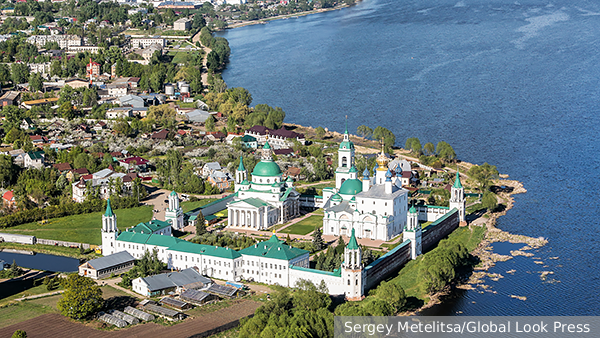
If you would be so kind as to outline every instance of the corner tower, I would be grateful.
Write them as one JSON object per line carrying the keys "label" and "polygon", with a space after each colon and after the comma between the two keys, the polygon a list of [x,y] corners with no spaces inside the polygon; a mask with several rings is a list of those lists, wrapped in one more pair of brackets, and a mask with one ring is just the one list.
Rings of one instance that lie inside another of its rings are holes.
{"label": "corner tower", "polygon": [[403,240],[411,240],[411,259],[415,259],[422,254],[422,230],[421,226],[418,221],[418,213],[416,209],[413,204],[409,210],[407,218],[407,225],[404,229],[403,234]]}
{"label": "corner tower", "polygon": [[464,192],[464,188],[461,183],[459,171],[457,167],[456,177],[453,185],[451,188],[451,197],[449,201],[449,207],[451,211],[455,207],[459,212],[459,220],[461,226],[466,226],[466,200]]}
{"label": "corner tower", "polygon": [[350,301],[358,301],[364,299],[364,283],[365,285],[363,270],[364,267],[362,263],[362,251],[356,240],[354,227],[352,230],[350,239],[348,244],[344,250],[344,261],[342,264],[342,276],[345,292],[345,298]]}
{"label": "corner tower", "polygon": [[349,138],[347,123],[346,119],[346,126],[345,131],[343,136],[343,140],[340,144],[338,150],[338,166],[335,173],[336,181],[336,188],[339,189],[344,181],[351,178],[350,170],[354,165],[355,148],[353,142]]}
{"label": "corner tower", "polygon": [[110,198],[107,201],[107,206],[105,214],[102,215],[102,254],[105,256],[112,254],[116,252],[116,239],[118,235],[117,220],[116,215],[113,213],[110,202]]}

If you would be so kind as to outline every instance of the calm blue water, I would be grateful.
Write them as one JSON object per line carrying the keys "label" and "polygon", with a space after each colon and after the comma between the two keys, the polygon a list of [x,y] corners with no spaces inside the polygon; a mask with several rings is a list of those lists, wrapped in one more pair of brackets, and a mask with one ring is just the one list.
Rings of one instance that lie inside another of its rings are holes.
{"label": "calm blue water", "polygon": [[14,259],[17,264],[22,267],[40,270],[45,270],[55,272],[71,272],[78,271],[79,260],[74,258],[59,256],[43,254],[28,255],[15,253],[4,252],[0,252],[0,259],[11,265]]}
{"label": "calm blue water", "polygon": [[[419,137],[422,143],[445,140],[453,146],[461,160],[477,163],[488,162],[497,166],[500,172],[523,182],[529,193],[516,197],[516,205],[499,223],[499,227],[510,232],[549,238],[549,244],[534,254],[548,267],[534,263],[532,258],[517,257],[491,269],[506,276],[498,282],[488,282],[497,293],[470,291],[459,294],[455,300],[437,309],[437,314],[494,315],[596,315],[600,300],[594,291],[600,289],[600,275],[597,260],[599,251],[597,179],[600,175],[598,150],[600,54],[600,4],[590,1],[515,1],[445,0],[419,1],[365,0],[353,8],[231,30],[221,34],[229,40],[232,49],[231,62],[223,76],[230,87],[244,86],[253,94],[254,104],[263,103],[284,108],[288,122],[342,131],[344,116],[348,114],[350,129],[365,124],[373,127],[381,125],[393,131],[400,146],[409,137]],[[554,271],[546,281],[540,280],[540,271]],[[526,296],[526,301],[514,299],[509,295]],[[516,269],[513,275],[504,272]]]}

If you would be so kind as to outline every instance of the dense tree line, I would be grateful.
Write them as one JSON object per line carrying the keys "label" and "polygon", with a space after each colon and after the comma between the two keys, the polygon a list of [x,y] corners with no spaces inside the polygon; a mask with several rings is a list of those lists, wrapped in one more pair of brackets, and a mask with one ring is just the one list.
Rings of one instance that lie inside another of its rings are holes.
{"label": "dense tree line", "polygon": [[287,288],[279,287],[272,297],[271,301],[265,303],[257,310],[252,318],[242,322],[239,334],[239,338],[262,337],[333,337],[333,314],[330,310],[332,301],[324,284],[317,287],[310,282],[301,280],[292,292]]}
{"label": "dense tree line", "polygon": [[440,291],[448,285],[456,281],[460,276],[461,270],[469,265],[471,256],[465,246],[453,240],[446,239],[439,242],[438,246],[434,249],[422,256],[418,276],[423,286],[428,293],[432,294]]}

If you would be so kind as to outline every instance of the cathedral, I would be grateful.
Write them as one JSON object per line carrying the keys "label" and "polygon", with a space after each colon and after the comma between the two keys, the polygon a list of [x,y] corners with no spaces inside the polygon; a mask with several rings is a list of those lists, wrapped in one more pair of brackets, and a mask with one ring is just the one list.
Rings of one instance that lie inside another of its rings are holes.
{"label": "cathedral", "polygon": [[233,228],[260,230],[265,230],[274,224],[287,222],[299,215],[300,202],[299,200],[300,194],[296,191],[291,178],[283,180],[281,169],[272,159],[272,151],[268,141],[263,146],[261,161],[257,163],[252,172],[250,182],[248,179],[248,175],[243,163],[243,158],[240,158],[240,163],[235,175],[235,197],[227,204],[229,222],[228,227]]}
{"label": "cathedral", "polygon": [[410,177],[410,165],[406,166],[397,161],[391,163],[384,153],[383,149],[376,159],[376,163],[372,173],[366,168],[359,179],[358,169],[354,166],[355,148],[346,127],[343,139],[338,148],[338,166],[335,173],[336,186],[323,189],[323,206],[324,210],[323,227],[323,234],[338,236],[342,235],[350,236],[351,231],[355,231],[357,238],[368,238],[374,240],[388,241],[401,234],[407,229],[415,229],[415,224],[408,224],[409,218],[415,222],[422,221],[435,221],[454,208],[458,209],[461,223],[465,221],[465,197],[458,173],[451,192],[450,208],[444,207],[425,206],[419,210],[412,208],[413,213],[409,216],[408,203],[408,191],[401,186],[408,183],[405,178]]}

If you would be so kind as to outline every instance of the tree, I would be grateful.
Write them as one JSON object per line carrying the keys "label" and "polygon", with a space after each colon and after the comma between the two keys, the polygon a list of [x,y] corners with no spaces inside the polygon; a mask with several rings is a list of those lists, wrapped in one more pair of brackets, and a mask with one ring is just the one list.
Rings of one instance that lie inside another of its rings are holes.
{"label": "tree", "polygon": [[315,251],[319,251],[321,250],[326,246],[322,237],[322,233],[320,228],[317,228],[313,233],[312,238],[313,236],[313,240],[312,241]]}
{"label": "tree", "polygon": [[215,121],[212,115],[210,116],[209,116],[205,122],[205,126],[207,131],[215,131]]}
{"label": "tree", "polygon": [[11,81],[11,73],[8,64],[3,63],[1,64],[0,65],[0,83],[5,83]]}
{"label": "tree", "polygon": [[126,120],[120,119],[113,125],[113,130],[117,133],[122,135],[127,136],[131,135],[133,133],[133,129]]}
{"label": "tree", "polygon": [[452,147],[446,142],[445,141],[441,141],[437,143],[436,149],[437,155],[442,159],[447,161],[452,160],[456,158],[456,154]]}
{"label": "tree", "polygon": [[64,282],[65,287],[65,291],[62,298],[58,302],[57,307],[61,312],[65,316],[76,319],[82,319],[96,312],[102,308],[103,304],[102,291],[98,285],[91,278],[80,276],[76,274],[70,274]]}
{"label": "tree", "polygon": [[395,144],[395,140],[396,140],[395,136],[391,131],[386,128],[379,126],[378,125],[373,132],[373,139],[381,141],[382,140],[383,140],[384,146],[386,150],[386,151],[391,153],[391,147]]}
{"label": "tree", "polygon": [[410,138],[408,138],[405,144],[405,149],[417,154],[418,155],[420,155],[422,151],[421,143],[420,142],[418,138],[412,137]]}
{"label": "tree", "polygon": [[202,212],[200,210],[199,212],[196,219],[196,235],[201,235],[207,232],[206,228],[205,219]]}
{"label": "tree", "polygon": [[483,193],[482,200],[482,206],[486,208],[488,211],[493,212],[497,207],[497,196],[492,192],[488,190]]}
{"label": "tree", "polygon": [[499,174],[498,170],[497,170],[496,166],[490,165],[487,162],[480,166],[475,165],[468,170],[468,175],[479,183],[480,192],[486,190],[490,187],[493,179],[497,179]]}
{"label": "tree", "polygon": [[323,139],[322,138],[324,137],[325,133],[325,129],[322,127],[320,126],[316,128],[315,131],[317,138]]}
{"label": "tree", "polygon": [[13,63],[11,67],[11,79],[14,85],[27,82],[29,78],[29,68],[27,64],[21,63]]}
{"label": "tree", "polygon": [[27,335],[25,331],[23,330],[18,330],[13,333],[12,338],[27,338]]}
{"label": "tree", "polygon": [[430,141],[423,146],[424,153],[425,151],[425,155],[434,155],[435,153],[435,146]]}
{"label": "tree", "polygon": [[404,289],[400,285],[391,282],[383,281],[377,288],[375,292],[375,296],[389,303],[395,309],[394,313],[398,311],[405,305],[406,301],[406,297]]}
{"label": "tree", "polygon": [[60,105],[60,106],[57,110],[57,111],[62,117],[70,120],[74,118],[75,116],[75,111],[71,103],[69,102],[65,102]]}
{"label": "tree", "polygon": [[0,155],[0,181],[3,187],[13,184],[16,180],[19,170],[18,166],[14,164],[12,156],[8,155]]}
{"label": "tree", "polygon": [[41,91],[43,88],[43,80],[40,74],[36,73],[32,73],[29,79],[30,90],[31,89],[35,91]]}
{"label": "tree", "polygon": [[365,125],[360,125],[357,129],[357,134],[364,138],[370,138],[372,135],[373,137],[373,130],[369,127]]}

